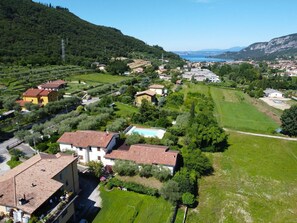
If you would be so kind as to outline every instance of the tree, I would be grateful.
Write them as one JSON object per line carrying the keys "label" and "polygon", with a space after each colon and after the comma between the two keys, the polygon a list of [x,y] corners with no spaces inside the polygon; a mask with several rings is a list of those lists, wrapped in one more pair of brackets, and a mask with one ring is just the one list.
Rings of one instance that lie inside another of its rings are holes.
{"label": "tree", "polygon": [[182,194],[180,191],[180,189],[178,183],[172,180],[167,181],[169,182],[164,183],[161,189],[160,188],[160,193],[162,197],[170,202],[175,205],[178,201],[180,201]]}
{"label": "tree", "polygon": [[125,143],[129,145],[131,145],[139,143],[143,141],[144,141],[142,137],[143,136],[138,135],[140,134],[135,133],[131,135],[128,135],[127,137]]}
{"label": "tree", "polygon": [[288,135],[291,136],[297,136],[297,105],[294,105],[289,109],[284,110],[284,111],[281,117],[282,125],[281,125],[283,133]]}
{"label": "tree", "polygon": [[195,170],[199,175],[208,175],[212,173],[213,172],[213,168],[210,161],[209,160],[204,154],[202,154],[201,150],[197,148],[194,149],[189,147],[190,148],[183,148],[182,150],[182,154],[184,161],[184,165],[187,169],[191,170]]}
{"label": "tree", "polygon": [[89,166],[89,171],[97,177],[99,178],[103,173],[103,166],[102,162],[95,161],[91,161],[87,163],[88,168]]}
{"label": "tree", "polygon": [[182,197],[182,203],[187,206],[192,206],[195,202],[195,196],[192,194],[188,192],[187,192],[183,194]]}
{"label": "tree", "polygon": [[129,161],[117,160],[116,162],[115,160],[115,165],[113,166],[113,170],[119,174],[119,175],[124,176],[133,176],[137,174],[138,170],[138,165],[136,163]]}
{"label": "tree", "polygon": [[190,192],[188,193],[193,193],[195,192],[196,176],[191,175],[189,171],[185,168],[182,168],[181,170],[176,173],[172,179],[173,180],[177,182],[180,188],[180,191],[183,193]]}

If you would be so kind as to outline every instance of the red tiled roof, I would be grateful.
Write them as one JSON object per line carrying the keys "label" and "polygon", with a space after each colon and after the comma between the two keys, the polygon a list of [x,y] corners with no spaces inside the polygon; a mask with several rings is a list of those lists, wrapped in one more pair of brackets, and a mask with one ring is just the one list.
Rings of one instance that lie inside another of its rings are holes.
{"label": "red tiled roof", "polygon": [[145,90],[147,91],[138,92],[137,91],[136,96],[140,96],[141,95],[146,94],[153,97],[154,96],[157,94],[155,92],[150,90]]}
{"label": "red tiled roof", "polygon": [[26,103],[33,103],[29,101],[19,100],[17,100],[16,103],[17,103],[22,107],[24,107]]}
{"label": "red tiled roof", "polygon": [[145,144],[135,144],[137,145],[132,145],[129,150],[113,150],[110,154],[106,154],[105,157],[106,158],[114,159],[127,160],[133,161],[140,164],[157,164],[162,165],[175,166],[177,161],[177,157],[179,153],[175,151],[170,151],[168,147],[164,146],[151,145]]}
{"label": "red tiled roof", "polygon": [[36,97],[44,90],[39,89],[35,89],[31,88],[32,89],[28,89],[24,94],[23,92],[23,96],[28,97]]}
{"label": "red tiled roof", "polygon": [[63,80],[56,80],[54,81],[53,81],[46,83],[40,85],[41,88],[57,88],[62,87],[60,86],[66,84],[67,83]]}
{"label": "red tiled roof", "polygon": [[106,148],[116,133],[110,133],[95,131],[79,131],[75,132],[67,132],[62,135],[58,140],[57,142],[65,144],[71,144],[75,146],[76,147],[83,147],[85,148],[89,146]]}
{"label": "red tiled roof", "polygon": [[33,97],[44,96],[48,96],[51,92],[51,91],[40,89],[36,89],[30,88],[32,89],[29,89],[24,93],[23,94],[24,97]]}
{"label": "red tiled roof", "polygon": [[165,87],[163,85],[153,84],[154,85],[150,85],[149,88],[152,89],[150,88],[155,89],[162,89]]}
{"label": "red tiled roof", "polygon": [[[2,176],[0,178],[0,205],[17,208],[31,214],[37,209],[57,191],[63,186],[63,184],[53,179],[56,175],[66,168],[70,163],[74,162],[77,158],[71,155],[59,154],[53,155],[41,153],[36,155],[13,169],[7,172]],[[29,201],[25,204],[21,205],[18,200],[25,197]]]}
{"label": "red tiled roof", "polygon": [[44,90],[38,95],[43,96],[47,96],[53,91]]}

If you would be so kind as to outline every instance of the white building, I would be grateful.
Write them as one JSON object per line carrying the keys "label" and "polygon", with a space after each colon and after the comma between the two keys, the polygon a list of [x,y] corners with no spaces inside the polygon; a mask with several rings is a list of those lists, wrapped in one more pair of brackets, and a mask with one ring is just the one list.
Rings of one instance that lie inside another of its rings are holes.
{"label": "white building", "polygon": [[105,159],[105,155],[110,152],[116,145],[117,139],[120,135],[116,133],[111,133],[95,131],[78,131],[76,132],[67,132],[62,135],[57,141],[60,145],[60,149],[63,153],[63,151],[72,151],[76,152],[79,158],[79,162],[84,163],[91,161],[101,161],[104,166],[109,165],[113,165],[109,160]]}
{"label": "white building", "polygon": [[164,93],[164,88],[166,88],[162,85],[155,84],[151,85],[150,84],[149,89],[150,91],[154,91],[155,93],[159,95],[163,95]]}
{"label": "white building", "polygon": [[275,98],[283,98],[283,93],[279,91],[272,89],[267,88],[264,92],[264,93],[266,97]]}
{"label": "white building", "polygon": [[207,80],[211,82],[216,83],[220,82],[219,76],[215,74],[211,71],[207,69],[193,68],[192,67],[191,71],[187,71],[181,76],[184,78],[190,80],[193,78],[197,81],[205,81]]}

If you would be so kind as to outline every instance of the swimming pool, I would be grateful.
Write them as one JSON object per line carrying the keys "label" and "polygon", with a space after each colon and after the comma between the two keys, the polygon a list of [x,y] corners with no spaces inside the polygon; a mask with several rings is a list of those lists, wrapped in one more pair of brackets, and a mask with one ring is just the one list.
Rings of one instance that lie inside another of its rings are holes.
{"label": "swimming pool", "polygon": [[161,129],[149,128],[141,128],[134,126],[127,132],[127,135],[130,135],[135,133],[141,135],[145,137],[156,137],[160,139],[162,139],[166,131]]}

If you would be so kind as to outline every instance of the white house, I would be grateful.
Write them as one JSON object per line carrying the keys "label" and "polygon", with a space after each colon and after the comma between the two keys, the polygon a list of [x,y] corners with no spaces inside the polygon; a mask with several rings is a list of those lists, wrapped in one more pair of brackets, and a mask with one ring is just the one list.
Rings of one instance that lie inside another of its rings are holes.
{"label": "white house", "polygon": [[86,163],[90,161],[101,161],[105,167],[107,165],[112,165],[109,160],[105,159],[105,155],[110,152],[116,145],[117,139],[120,135],[117,133],[113,133],[94,131],[79,131],[75,132],[67,132],[62,135],[57,141],[60,145],[60,151],[72,151],[76,152],[79,158],[79,162]]}
{"label": "white house", "polygon": [[275,98],[281,98],[283,97],[283,93],[279,91],[272,89],[267,88],[264,92],[264,93],[266,97]]}
{"label": "white house", "polygon": [[150,91],[154,91],[155,93],[159,95],[163,95],[164,93],[164,86],[163,85],[153,84],[154,85],[150,85],[149,88]]}

